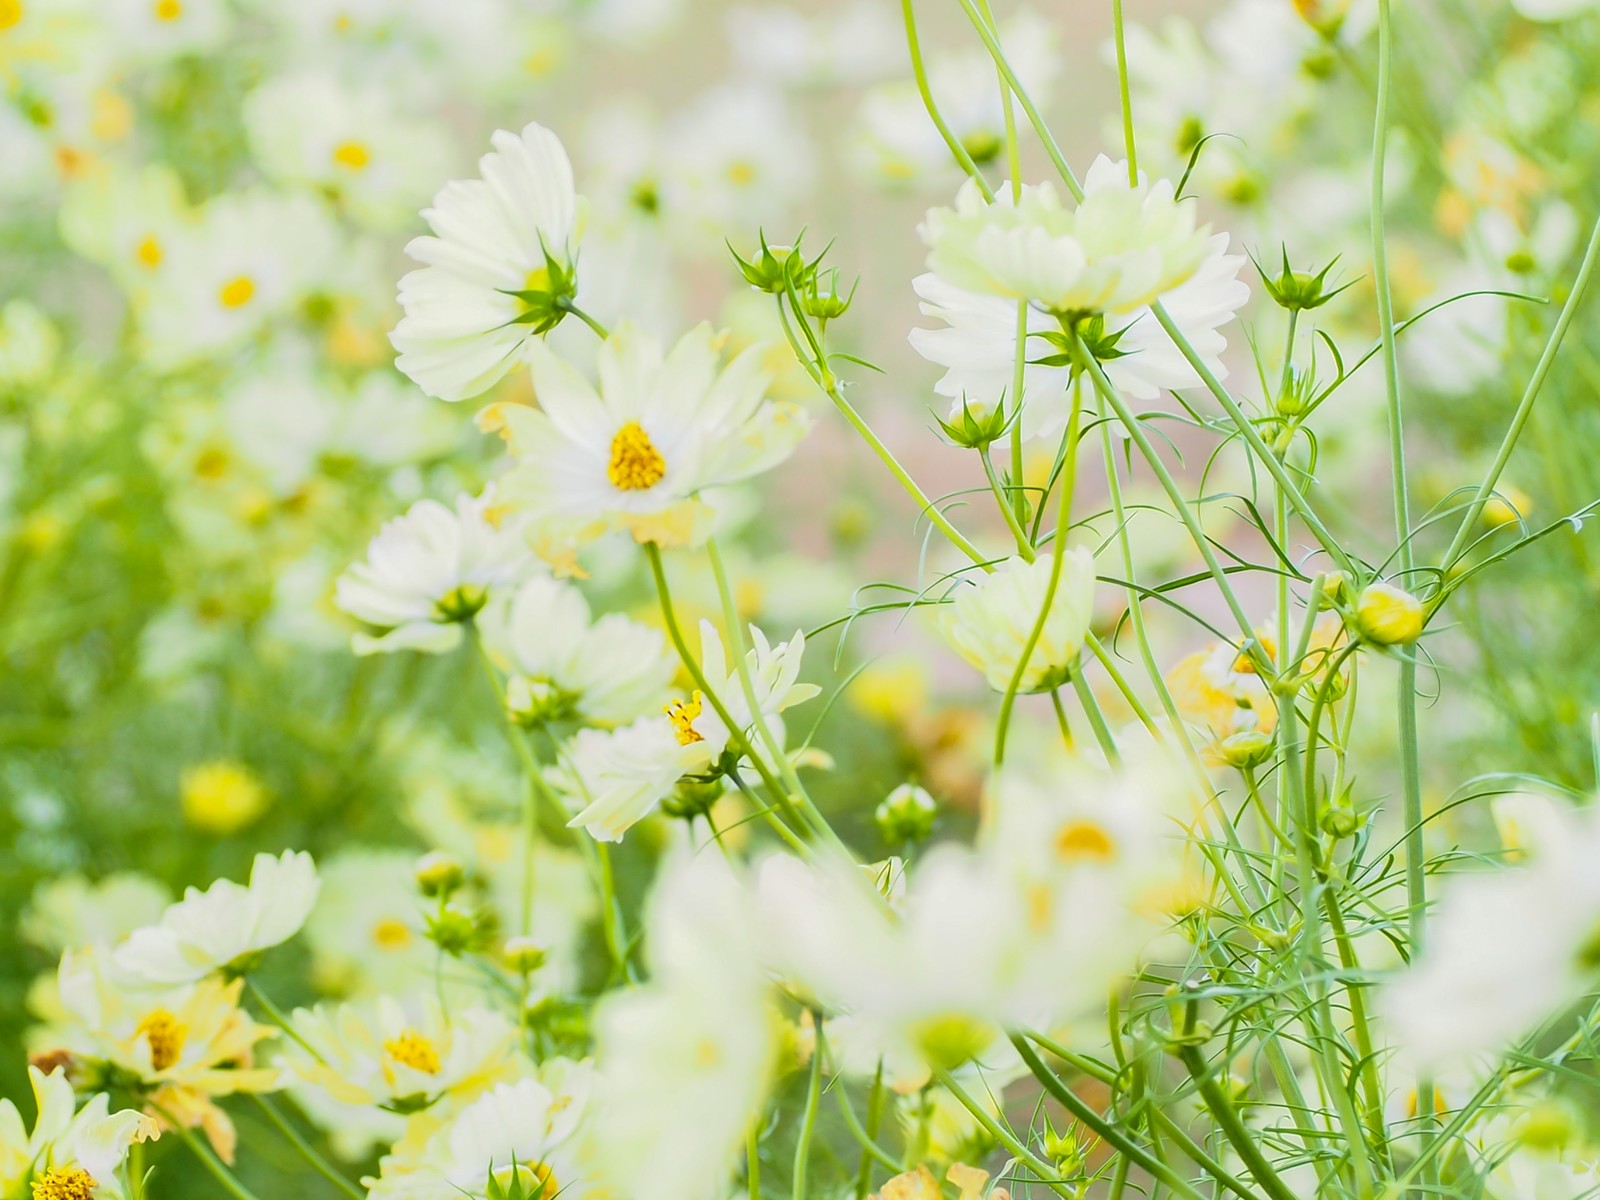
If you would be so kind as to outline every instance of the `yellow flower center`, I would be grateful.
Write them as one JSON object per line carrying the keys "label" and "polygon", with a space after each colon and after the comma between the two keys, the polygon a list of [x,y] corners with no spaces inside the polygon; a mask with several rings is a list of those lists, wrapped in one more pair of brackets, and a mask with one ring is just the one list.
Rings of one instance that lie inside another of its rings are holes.
{"label": "yellow flower center", "polygon": [[631,491],[646,490],[661,480],[666,470],[665,460],[655,447],[646,431],[636,422],[629,421],[617,433],[611,443],[608,476],[612,484],[620,490]]}
{"label": "yellow flower center", "polygon": [[153,10],[156,19],[165,22],[175,21],[181,17],[183,12],[183,7],[180,0],[156,0]]}
{"label": "yellow flower center", "polygon": [[[1247,650],[1242,649],[1232,666],[1232,672],[1242,674],[1257,674],[1257,667]],[[1263,652],[1268,659],[1276,661],[1277,655],[1277,647],[1274,639],[1266,636],[1257,635],[1256,640],[1260,645]]]}
{"label": "yellow flower center", "polygon": [[165,1070],[177,1063],[183,1048],[185,1032],[173,1014],[163,1008],[152,1011],[141,1020],[136,1029],[136,1036],[144,1037],[149,1047],[152,1067],[157,1071]]}
{"label": "yellow flower center", "polygon": [[412,932],[404,922],[396,918],[383,918],[373,927],[372,938],[375,944],[384,950],[396,950],[404,948],[412,942]]}
{"label": "yellow flower center", "polygon": [[438,1074],[441,1069],[441,1062],[433,1043],[424,1035],[413,1029],[405,1029],[397,1037],[384,1041],[384,1049],[396,1062],[426,1074]]}
{"label": "yellow flower center", "polygon": [[77,1166],[51,1170],[32,1181],[31,1187],[33,1200],[90,1200],[97,1181],[85,1170]]}
{"label": "yellow flower center", "polygon": [[158,240],[153,236],[147,236],[139,242],[135,248],[135,258],[140,264],[149,269],[153,269],[159,266],[163,259],[163,250]]}
{"label": "yellow flower center", "polygon": [[333,151],[332,156],[336,164],[354,171],[360,171],[370,164],[370,152],[363,143],[356,141],[341,142]]}
{"label": "yellow flower center", "polygon": [[728,165],[726,172],[728,180],[736,186],[747,186],[756,179],[756,171],[753,165],[743,160],[736,160]]}
{"label": "yellow flower center", "polygon": [[1099,824],[1093,821],[1081,819],[1067,822],[1058,830],[1055,840],[1055,848],[1058,858],[1066,862],[1088,861],[1109,862],[1116,857],[1116,845],[1109,833]]}
{"label": "yellow flower center", "polygon": [[241,275],[226,282],[219,291],[219,301],[225,308],[239,308],[250,302],[255,293],[255,284],[250,277]]}
{"label": "yellow flower center", "polygon": [[703,740],[703,736],[693,728],[693,723],[703,712],[703,694],[696,690],[688,701],[679,700],[665,707],[665,711],[673,726],[678,743],[684,747]]}
{"label": "yellow flower center", "polygon": [[23,17],[23,7],[20,0],[0,0],[0,30],[6,30],[14,27],[20,23]]}

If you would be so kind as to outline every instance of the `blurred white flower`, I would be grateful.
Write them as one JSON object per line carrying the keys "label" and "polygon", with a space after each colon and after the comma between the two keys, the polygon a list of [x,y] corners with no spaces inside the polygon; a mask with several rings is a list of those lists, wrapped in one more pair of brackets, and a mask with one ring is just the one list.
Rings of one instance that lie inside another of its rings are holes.
{"label": "blurred white flower", "polygon": [[301,929],[316,900],[319,884],[315,866],[309,853],[286,851],[280,856],[256,854],[247,886],[222,878],[204,892],[189,887],[183,899],[167,908],[157,924],[136,929],[112,954],[113,965],[128,979],[154,985],[173,985],[198,980],[219,970],[245,971],[260,953],[285,941]]}
{"label": "blurred white flower", "polygon": [[576,586],[548,577],[537,577],[523,584],[505,604],[492,606],[482,615],[485,640],[508,668],[507,699],[513,714],[533,723],[572,717],[603,725],[617,725],[659,708],[678,663],[661,633],[621,613],[608,613],[593,621],[588,603]]}
{"label": "blurred white flower", "polygon": [[561,766],[550,773],[553,786],[582,807],[568,825],[582,828],[598,841],[619,841],[627,830],[650,813],[673,790],[682,775],[707,768],[713,760],[704,741],[684,737],[665,716],[654,714],[613,730],[582,729],[566,745]]}
{"label": "blurred white flower", "polygon": [[665,160],[667,169],[662,181],[663,198],[669,210],[692,218],[706,233],[720,241],[732,233],[748,240],[757,228],[780,229],[811,189],[813,153],[805,127],[799,123],[780,92],[769,85],[746,81],[725,83],[705,92],[669,121],[665,136],[673,151]]}
{"label": "blurred white flower", "polygon": [[[979,574],[956,583],[948,607],[939,613],[939,629],[952,648],[982,673],[992,688],[1003,692],[1010,688],[1027,642],[1044,609],[1054,562],[1048,553],[1031,562],[1012,557],[990,573]],[[1048,690],[1066,681],[1076,661],[1091,619],[1096,577],[1094,556],[1082,546],[1065,550],[1049,611],[1017,687],[1020,693]]]}
{"label": "blurred white flower", "polygon": [[34,945],[52,953],[93,946],[110,947],[138,927],[158,921],[164,909],[172,902],[168,888],[156,879],[136,871],[118,872],[93,882],[78,874],[69,874],[41,883],[35,890],[17,925],[20,934]]}
{"label": "blurred white flower", "polygon": [[115,168],[71,181],[64,191],[58,217],[63,240],[79,254],[105,267],[122,290],[138,298],[170,269],[170,257],[174,241],[194,218],[185,199],[181,179],[169,166],[151,164],[136,172]]}
{"label": "blurred white flower", "polygon": [[492,134],[493,151],[479,159],[480,178],[448,182],[423,214],[434,234],[411,240],[406,253],[424,266],[400,279],[398,301],[405,313],[390,338],[399,354],[396,365],[431,396],[454,401],[475,397],[500,379],[518,361],[518,353],[547,320],[560,319],[545,300],[520,299],[518,294],[549,296],[557,275],[571,271],[578,231],[578,200],[566,151],[554,132],[531,123],[518,136],[502,130]]}
{"label": "blurred white flower", "polygon": [[513,587],[533,573],[537,564],[517,523],[503,519],[491,487],[478,497],[460,495],[453,510],[434,500],[420,500],[402,516],[389,520],[368,547],[367,561],[352,565],[337,581],[335,603],[347,613],[384,632],[374,636],[357,632],[352,638],[357,655],[411,649],[435,654],[450,650],[461,642],[461,623],[477,614],[494,594]]}

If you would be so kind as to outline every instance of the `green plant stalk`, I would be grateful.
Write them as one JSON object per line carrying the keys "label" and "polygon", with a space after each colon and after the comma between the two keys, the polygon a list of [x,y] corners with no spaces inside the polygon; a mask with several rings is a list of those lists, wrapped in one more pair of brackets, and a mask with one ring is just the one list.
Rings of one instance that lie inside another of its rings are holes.
{"label": "green plant stalk", "polygon": [[746,1172],[747,1194],[750,1200],[761,1200],[761,1194],[758,1120],[752,1120],[746,1134]]}
{"label": "green plant stalk", "polygon": [[209,1148],[205,1146],[169,1112],[160,1106],[155,1106],[156,1110],[224,1189],[238,1200],[259,1200]]}
{"label": "green plant stalk", "polygon": [[1161,1159],[1139,1145],[1118,1126],[1103,1117],[1061,1081],[1042,1061],[1022,1036],[1013,1034],[1010,1040],[1029,1070],[1045,1089],[1082,1124],[1089,1128],[1106,1143],[1128,1158],[1175,1193],[1189,1200],[1204,1200],[1203,1195]]}
{"label": "green plant stalk", "polygon": [[[866,1200],[871,1190],[872,1165],[883,1096],[883,1065],[880,1059],[867,1098],[867,1121],[862,1133],[863,1150],[857,1174],[855,1194],[856,1200]],[[842,1087],[839,1091],[840,1100],[851,1121],[855,1120]],[[898,1171],[898,1165],[890,1160],[891,1169]]]}
{"label": "green plant stalk", "polygon": [[968,1094],[948,1070],[936,1067],[933,1071],[934,1078],[961,1103],[994,1140],[1003,1147],[1019,1162],[1027,1167],[1040,1181],[1065,1200],[1077,1200],[1076,1194],[1062,1183],[1054,1166],[1037,1156]]}
{"label": "green plant stalk", "polygon": [[993,201],[994,194],[970,154],[955,135],[942,116],[932,95],[916,28],[913,0],[902,0],[902,16],[913,74],[918,92],[928,116],[953,156],[967,176],[974,181],[986,200]]}
{"label": "green plant stalk", "polygon": [[1562,342],[1584,296],[1597,261],[1600,261],[1600,219],[1593,228],[1572,287],[1526,387],[1506,433],[1488,470],[1441,563],[1447,573],[1460,557],[1518,442]]}
{"label": "green plant stalk", "polygon": [[1192,1046],[1184,1046],[1178,1052],[1178,1056],[1194,1081],[1198,1091],[1219,1127],[1257,1183],[1274,1200],[1299,1200],[1261,1153],[1249,1131],[1243,1124],[1231,1101],[1216,1083],[1198,1049]]}
{"label": "green plant stalk", "polygon": [[[978,454],[991,490],[996,500],[998,508],[1015,540],[1019,555],[1027,562],[1035,561],[1037,553],[1021,524],[1013,505],[1005,496],[986,448],[978,448]],[[1013,487],[1013,495],[1021,495],[1021,488]]]}
{"label": "green plant stalk", "polygon": [[812,1141],[821,1091],[822,1066],[826,1048],[823,1034],[821,1013],[812,1012],[816,1039],[808,1081],[803,1118],[796,1144],[793,1171],[792,1200],[807,1200],[807,1177]]}
{"label": "green plant stalk", "polygon": [[1086,634],[1085,645],[1101,665],[1138,720],[1153,734],[1159,733],[1157,723],[1121,672],[1114,659],[1095,635],[1091,632]]}
{"label": "green plant stalk", "polygon": [[1243,1200],[1260,1200],[1253,1191],[1196,1142],[1159,1105],[1151,1104],[1147,1110],[1151,1119],[1164,1130],[1167,1136],[1183,1154],[1213,1177],[1217,1182]]}
{"label": "green plant stalk", "polygon": [[[1356,1052],[1361,1061],[1359,1068],[1367,1123],[1375,1150],[1382,1157],[1387,1158],[1387,1130],[1385,1124],[1382,1089],[1363,989],[1353,978],[1346,986],[1346,995]],[[1342,970],[1353,974],[1360,971],[1360,962],[1335,895],[1331,889],[1323,892],[1329,926],[1339,957]]]}
{"label": "green plant stalk", "polygon": [[795,828],[803,830],[810,828],[782,786],[750,744],[722,701],[710,686],[698,661],[688,648],[675,613],[659,549],[654,542],[644,542],[643,546],[655,581],[660,606],[670,639],[696,687],[701,691],[729,732],[730,740],[740,754],[749,759],[786,820]]}
{"label": "green plant stalk", "polygon": [[366,1193],[341,1174],[296,1131],[287,1119],[266,1096],[252,1093],[251,1098],[266,1115],[271,1122],[318,1173],[322,1175],[353,1200],[366,1200]]}
{"label": "green plant stalk", "polygon": [[1117,67],[1121,116],[1130,187],[1138,187],[1138,170],[1124,25],[1123,0],[1112,0],[1113,30]]}
{"label": "green plant stalk", "polygon": [[840,391],[837,379],[825,363],[813,361],[794,334],[783,301],[779,298],[779,313],[785,333],[796,355],[813,380],[873,451],[906,493],[918,504],[920,514],[926,518],[975,564],[987,571],[994,569],[989,560],[949,522]]}

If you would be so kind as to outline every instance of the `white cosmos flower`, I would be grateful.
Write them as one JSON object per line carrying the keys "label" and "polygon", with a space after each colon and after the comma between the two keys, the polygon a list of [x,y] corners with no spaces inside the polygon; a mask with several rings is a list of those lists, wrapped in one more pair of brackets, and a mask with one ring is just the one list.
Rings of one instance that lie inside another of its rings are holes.
{"label": "white cosmos flower", "polygon": [[248,886],[220,879],[204,892],[189,887],[183,899],[168,907],[157,924],[135,930],[114,952],[111,960],[120,973],[131,980],[153,985],[171,985],[192,982],[219,970],[243,968],[258,954],[287,940],[301,928],[315,903],[319,883],[314,863],[309,853],[286,851],[279,857],[261,853],[255,857]]}
{"label": "white cosmos flower", "polygon": [[361,220],[384,228],[406,223],[432,185],[437,164],[448,159],[449,145],[442,127],[430,120],[396,112],[392,96],[376,87],[352,88],[321,72],[298,72],[268,80],[244,99],[243,113],[251,148],[266,175],[275,182],[317,188],[341,201]]}
{"label": "white cosmos flower", "polygon": [[[805,642],[803,632],[798,629],[790,639],[773,646],[758,627],[748,626],[752,647],[746,654],[745,666],[755,694],[756,707],[753,711],[737,668],[729,669],[722,640],[710,621],[701,620],[701,666],[707,682],[723,704],[736,727],[758,754],[766,755],[765,744],[755,727],[755,712],[760,712],[762,721],[779,745],[783,744],[783,727],[779,716],[785,709],[815,697],[821,690],[815,685],[798,682]],[[679,740],[702,747],[714,763],[729,747],[732,733],[711,704],[697,689],[688,700],[673,705],[669,714]]]}
{"label": "white cosmos flower", "polygon": [[523,1195],[535,1194],[539,1182],[546,1184],[542,1196],[582,1196],[585,1190],[575,1134],[589,1106],[593,1074],[588,1064],[553,1058],[541,1065],[538,1076],[498,1085],[458,1111],[419,1146],[406,1140],[380,1162],[380,1176],[362,1180],[373,1200],[480,1200],[491,1191],[491,1181],[499,1185],[499,1195],[521,1182]]}
{"label": "white cosmos flower", "polygon": [[174,238],[192,220],[178,173],[163,165],[148,165],[136,173],[116,168],[70,181],[64,191],[58,217],[63,240],[78,253],[104,266],[123,290],[137,297],[154,284],[169,263]]}
{"label": "white cosmos flower", "polygon": [[47,1075],[31,1064],[28,1068],[36,1115],[32,1130],[28,1130],[16,1105],[10,1099],[0,1099],[0,1194],[19,1197],[28,1193],[41,1198],[80,1196],[97,1200],[118,1200],[124,1194],[117,1173],[131,1145],[157,1136],[156,1122],[134,1109],[109,1113],[109,1097],[102,1092],[93,1096],[76,1113],[74,1088],[59,1067]]}
{"label": "white cosmos flower", "polygon": [[621,613],[608,613],[593,621],[588,603],[576,586],[542,575],[523,584],[508,603],[491,606],[483,615],[484,639],[510,672],[506,693],[512,711],[528,721],[545,721],[574,716],[600,725],[617,725],[652,711],[658,712],[678,663],[661,633]]}
{"label": "white cosmos flower", "polygon": [[647,985],[611,994],[595,1013],[597,1080],[595,1123],[598,1145],[605,1149],[599,1165],[615,1194],[669,1200],[698,1200],[726,1194],[733,1166],[750,1124],[757,1119],[771,1079],[777,1024],[745,893],[719,855],[682,856],[668,860],[653,894],[646,923],[651,978]]}
{"label": "white cosmos flower", "polygon": [[[912,280],[923,314],[946,322],[946,328],[912,330],[910,343],[924,358],[946,368],[934,391],[951,399],[948,421],[959,421],[964,407],[980,420],[1004,399],[1010,410],[1016,342],[1017,302],[959,288],[930,271]],[[1192,276],[1159,299],[1215,377],[1226,378],[1227,369],[1222,357],[1228,343],[1222,331],[1249,298],[1249,286],[1237,277],[1246,256],[1228,254],[1229,235],[1217,234],[1210,239],[1208,255]],[[1109,317],[1104,321],[1104,337],[1116,336],[1117,356],[1102,363],[1107,375],[1120,392],[1137,400],[1154,400],[1164,391],[1202,386],[1198,375],[1146,306],[1125,315]],[[1060,321],[1030,305],[1027,316],[1029,339],[1024,376],[1022,430],[1025,438],[1059,438],[1070,416],[1070,367],[1037,361],[1065,351],[1037,335],[1061,333]]]}
{"label": "white cosmos flower", "polygon": [[583,828],[598,841],[619,841],[627,830],[650,813],[673,790],[682,775],[706,769],[713,761],[705,742],[691,738],[687,742],[665,715],[651,715],[614,730],[585,729],[578,732],[567,745],[561,767],[551,772],[553,786],[581,807],[568,825]]}
{"label": "white cosmos flower", "polygon": [[[947,642],[968,662],[982,672],[991,687],[1002,692],[1010,688],[1027,641],[1044,608],[1052,569],[1052,557],[1045,553],[1031,563],[1014,556],[992,572],[965,579],[956,585],[949,605],[940,614],[939,627]],[[1093,554],[1085,547],[1066,549],[1048,615],[1028,659],[1017,691],[1024,693],[1049,689],[1065,682],[1078,657],[1092,614],[1096,576]]]}
{"label": "white cosmos flower", "polygon": [[756,475],[786,458],[810,424],[794,404],[767,399],[766,346],[752,345],[724,365],[720,351],[724,340],[703,323],[683,336],[667,354],[655,337],[624,323],[599,348],[597,388],[540,341],[529,344],[528,356],[540,409],[514,404],[493,405],[481,419],[504,434],[517,463],[502,482],[505,498],[527,514],[536,527],[563,529],[580,542],[614,527],[628,530],[637,541],[676,545],[688,544],[703,527],[707,509],[700,492]]}
{"label": "white cosmos flower", "polygon": [[419,1110],[446,1096],[469,1099],[511,1068],[516,1029],[501,1015],[478,1005],[446,1013],[433,997],[405,1002],[385,995],[375,999],[294,1011],[291,1025],[297,1037],[284,1046],[287,1065],[303,1081],[321,1089],[338,1102],[354,1105],[382,1105],[402,1112]]}
{"label": "white cosmos flower", "polygon": [[477,396],[505,375],[518,360],[518,352],[534,335],[534,325],[524,320],[530,307],[510,293],[541,290],[550,284],[550,265],[570,269],[577,235],[578,205],[569,158],[555,133],[531,123],[518,136],[502,130],[492,134],[493,151],[479,159],[480,179],[448,182],[423,214],[434,234],[415,238],[406,248],[410,257],[425,265],[400,279],[398,299],[405,314],[391,335],[397,367],[433,397],[455,401]]}
{"label": "white cosmos flower", "polygon": [[1551,800],[1528,795],[1516,805],[1517,865],[1454,879],[1429,918],[1427,947],[1413,964],[1384,987],[1378,1003],[1392,1043],[1406,1062],[1424,1068],[1457,1065],[1479,1054],[1499,1050],[1579,998],[1594,985],[1600,914],[1600,809],[1575,810]]}
{"label": "white cosmos flower", "polygon": [[1170,181],[1129,183],[1103,155],[1094,165],[1083,202],[1069,211],[1049,182],[1024,188],[1019,201],[1005,188],[988,204],[970,179],[958,193],[956,207],[930,209],[919,231],[929,248],[928,267],[950,283],[967,290],[1028,301],[1053,312],[1068,314],[1125,313],[1146,305],[1190,277],[1205,258],[1210,244],[1209,228],[1197,226],[1194,199],[1176,200]]}
{"label": "white cosmos flower", "polygon": [[461,639],[460,623],[478,613],[493,593],[514,587],[538,566],[517,521],[502,521],[492,488],[477,497],[461,494],[453,509],[433,500],[418,501],[402,516],[389,520],[368,547],[367,561],[352,565],[337,581],[335,602],[343,611],[384,632],[377,636],[358,633],[353,638],[354,651],[360,655],[406,649],[437,653],[454,648]]}

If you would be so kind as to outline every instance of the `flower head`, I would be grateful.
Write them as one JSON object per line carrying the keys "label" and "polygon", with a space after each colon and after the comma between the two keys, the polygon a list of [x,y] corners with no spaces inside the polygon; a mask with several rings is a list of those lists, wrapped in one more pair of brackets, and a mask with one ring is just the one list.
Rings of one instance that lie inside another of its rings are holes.
{"label": "flower head", "polygon": [[[993,572],[958,587],[947,610],[941,615],[940,629],[951,647],[984,675],[992,689],[1008,691],[1050,592],[1052,561],[1047,555],[1029,563],[1019,558],[1010,559]],[[1049,689],[1065,682],[1082,646],[1092,612],[1096,576],[1093,555],[1087,548],[1077,547],[1064,552],[1061,571],[1049,600],[1049,609],[1017,686],[1022,693]]]}
{"label": "flower head", "polygon": [[158,1136],[154,1121],[133,1109],[110,1113],[108,1096],[97,1093],[76,1113],[73,1087],[59,1069],[47,1074],[30,1065],[28,1071],[37,1115],[31,1132],[24,1125],[20,1112],[10,1100],[0,1099],[0,1195],[31,1195],[36,1200],[117,1200],[123,1195],[116,1173],[132,1144]]}

